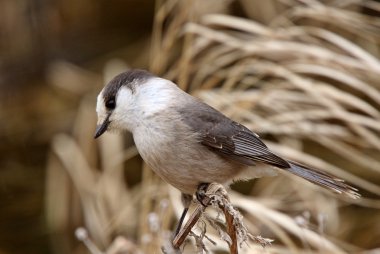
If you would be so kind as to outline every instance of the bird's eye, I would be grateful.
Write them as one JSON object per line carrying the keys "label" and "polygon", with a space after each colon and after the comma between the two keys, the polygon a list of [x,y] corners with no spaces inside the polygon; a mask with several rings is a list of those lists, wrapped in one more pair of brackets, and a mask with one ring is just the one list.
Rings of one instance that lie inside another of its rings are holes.
{"label": "bird's eye", "polygon": [[111,110],[115,109],[116,105],[115,98],[111,98],[109,99],[105,102],[105,104],[106,108],[110,110]]}

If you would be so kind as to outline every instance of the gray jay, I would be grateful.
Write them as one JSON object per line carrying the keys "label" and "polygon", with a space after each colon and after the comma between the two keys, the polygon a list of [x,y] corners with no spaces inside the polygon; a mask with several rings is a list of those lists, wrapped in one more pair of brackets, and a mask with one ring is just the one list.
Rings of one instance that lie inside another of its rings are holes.
{"label": "gray jay", "polygon": [[[279,170],[287,171],[316,184],[339,193],[343,193],[353,198],[360,197],[355,189],[335,177],[323,172],[283,158],[270,151],[257,134],[240,124],[230,119],[217,110],[185,92],[172,82],[154,75],[146,71],[137,69],[127,71],[118,75],[107,84],[100,93],[97,99],[98,124],[94,138],[100,137],[106,130],[129,130],[133,135],[135,144],[143,160],[165,181],[181,191],[183,204],[185,208],[176,230],[176,235],[180,228],[193,196],[200,186],[214,182],[228,185],[237,180],[248,179],[276,175]],[[265,163],[268,167],[253,167]]]}

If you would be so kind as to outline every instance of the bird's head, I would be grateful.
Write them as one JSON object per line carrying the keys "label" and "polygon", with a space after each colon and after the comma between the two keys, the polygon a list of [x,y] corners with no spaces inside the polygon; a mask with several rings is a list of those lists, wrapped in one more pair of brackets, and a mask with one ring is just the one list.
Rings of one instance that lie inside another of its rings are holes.
{"label": "bird's head", "polygon": [[125,130],[133,132],[136,127],[143,123],[144,119],[166,107],[173,101],[170,95],[176,90],[178,90],[177,86],[168,80],[157,77],[145,70],[133,69],[122,73],[113,78],[102,90],[98,96],[96,109],[98,117],[98,121],[95,135],[95,139],[107,131],[111,130],[121,131]]}

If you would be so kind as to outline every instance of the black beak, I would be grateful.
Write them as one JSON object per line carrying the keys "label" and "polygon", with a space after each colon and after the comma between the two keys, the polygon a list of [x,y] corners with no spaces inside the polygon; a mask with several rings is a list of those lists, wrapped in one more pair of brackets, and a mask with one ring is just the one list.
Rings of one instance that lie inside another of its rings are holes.
{"label": "black beak", "polygon": [[110,115],[109,113],[108,115],[102,124],[97,125],[94,137],[95,139],[99,137],[105,132],[106,132],[110,123],[109,119]]}

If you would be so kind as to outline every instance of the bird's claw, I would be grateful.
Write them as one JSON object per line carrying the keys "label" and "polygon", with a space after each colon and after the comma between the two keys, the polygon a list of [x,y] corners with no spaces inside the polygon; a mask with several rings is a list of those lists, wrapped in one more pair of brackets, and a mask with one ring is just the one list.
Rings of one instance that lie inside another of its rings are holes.
{"label": "bird's claw", "polygon": [[209,186],[209,183],[200,183],[195,194],[197,199],[202,206],[207,207],[209,205],[210,199],[207,197],[206,192]]}

